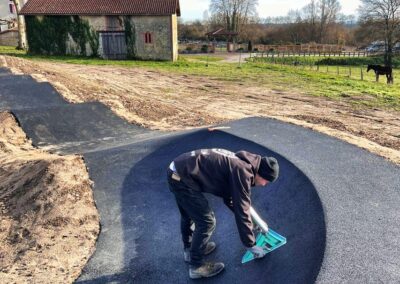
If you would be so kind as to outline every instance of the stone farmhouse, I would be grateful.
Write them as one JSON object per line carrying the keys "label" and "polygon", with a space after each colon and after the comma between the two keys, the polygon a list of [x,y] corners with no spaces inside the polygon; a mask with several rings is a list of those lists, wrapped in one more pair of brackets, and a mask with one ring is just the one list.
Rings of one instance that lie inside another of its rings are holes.
{"label": "stone farmhouse", "polygon": [[16,9],[13,0],[0,0],[0,46],[18,46],[18,34],[16,17],[17,17]]}
{"label": "stone farmhouse", "polygon": [[119,59],[134,58],[146,60],[163,60],[176,61],[178,56],[178,44],[177,19],[180,15],[180,7],[179,0],[55,0],[29,0],[21,10],[21,14],[25,16],[29,52],[39,54],[45,54],[98,56],[107,59]]}

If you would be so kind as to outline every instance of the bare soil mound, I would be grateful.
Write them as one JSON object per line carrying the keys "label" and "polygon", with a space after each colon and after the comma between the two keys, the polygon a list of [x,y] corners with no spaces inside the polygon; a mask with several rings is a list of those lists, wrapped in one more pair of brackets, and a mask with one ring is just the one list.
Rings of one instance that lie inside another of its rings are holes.
{"label": "bare soil mound", "polygon": [[82,158],[78,156],[60,156],[49,154],[33,148],[29,141],[11,114],[7,113],[0,113],[0,266],[0,283],[72,283],[80,274],[82,269],[93,252],[95,244],[99,231],[99,217],[93,199],[90,180]]}

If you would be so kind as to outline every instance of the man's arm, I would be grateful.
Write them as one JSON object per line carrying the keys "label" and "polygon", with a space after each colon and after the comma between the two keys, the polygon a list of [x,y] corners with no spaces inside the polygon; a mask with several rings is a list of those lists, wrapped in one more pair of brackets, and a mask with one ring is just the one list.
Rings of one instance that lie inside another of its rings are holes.
{"label": "man's arm", "polygon": [[232,194],[233,210],[239,233],[242,243],[247,247],[251,247],[255,245],[255,238],[252,229],[253,229],[253,225],[250,212],[251,203],[250,196],[251,181],[252,173],[248,172],[245,168],[236,167],[232,170],[230,184],[232,190]]}

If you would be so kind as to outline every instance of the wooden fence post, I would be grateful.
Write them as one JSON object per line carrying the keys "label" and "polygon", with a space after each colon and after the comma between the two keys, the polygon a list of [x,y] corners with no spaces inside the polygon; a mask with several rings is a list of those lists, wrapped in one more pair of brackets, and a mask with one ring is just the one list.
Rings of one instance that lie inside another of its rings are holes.
{"label": "wooden fence post", "polygon": [[240,48],[239,61],[239,66],[237,67],[241,68],[241,61],[242,51]]}

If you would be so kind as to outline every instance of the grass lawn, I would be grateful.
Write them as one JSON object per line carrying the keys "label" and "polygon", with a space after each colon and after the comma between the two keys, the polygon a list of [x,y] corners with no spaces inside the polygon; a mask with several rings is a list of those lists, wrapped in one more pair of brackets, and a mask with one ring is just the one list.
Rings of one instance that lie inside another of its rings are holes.
{"label": "grass lawn", "polygon": [[13,55],[24,55],[27,53],[23,50],[17,50],[16,47],[8,46],[0,46],[0,54]]}
{"label": "grass lawn", "polygon": [[180,55],[180,57],[188,60],[189,61],[193,61],[210,62],[216,62],[224,60],[224,58],[219,56],[211,55],[210,56],[204,55]]}
{"label": "grass lawn", "polygon": [[394,70],[394,85],[385,84],[386,79],[382,76],[379,83],[375,82],[374,74],[363,72],[364,79],[361,80],[361,63],[351,66],[351,76],[349,66],[319,66],[318,72],[316,66],[298,66],[279,64],[272,64],[264,61],[260,62],[251,62],[244,64],[239,68],[238,64],[223,63],[218,60],[209,60],[207,68],[205,61],[206,56],[181,56],[177,62],[137,61],[128,60],[122,61],[66,56],[38,56],[30,55],[8,48],[0,47],[0,54],[7,54],[34,60],[76,64],[133,67],[142,67],[160,70],[170,73],[209,77],[213,79],[229,82],[240,82],[249,86],[260,86],[275,90],[297,92],[315,96],[323,96],[340,100],[345,99],[355,106],[362,105],[370,107],[379,107],[400,110],[400,70]]}

